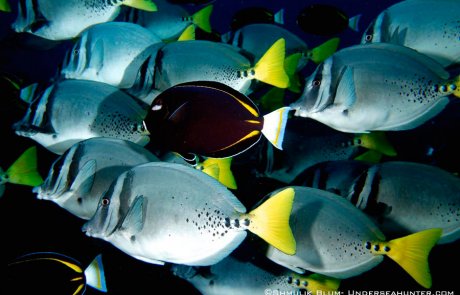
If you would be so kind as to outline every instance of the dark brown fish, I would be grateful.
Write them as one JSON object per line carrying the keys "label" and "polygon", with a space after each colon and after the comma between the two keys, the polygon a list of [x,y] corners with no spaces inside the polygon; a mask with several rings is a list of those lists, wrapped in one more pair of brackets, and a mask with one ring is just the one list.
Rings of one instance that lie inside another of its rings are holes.
{"label": "dark brown fish", "polygon": [[221,158],[233,156],[247,150],[258,142],[263,135],[273,144],[281,150],[288,113],[291,108],[286,107],[278,109],[262,117],[255,104],[245,95],[222,83],[205,81],[198,81],[180,84],[167,89],[157,96],[152,104],[151,109],[145,119],[145,125],[151,135],[152,143],[156,147],[184,154],[191,153],[214,158]]}

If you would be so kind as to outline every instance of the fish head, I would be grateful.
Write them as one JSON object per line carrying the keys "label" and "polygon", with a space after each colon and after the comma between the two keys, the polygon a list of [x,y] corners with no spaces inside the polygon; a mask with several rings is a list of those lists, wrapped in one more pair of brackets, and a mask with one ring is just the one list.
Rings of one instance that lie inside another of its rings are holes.
{"label": "fish head", "polygon": [[75,166],[71,164],[76,151],[76,145],[68,150],[54,161],[50,169],[46,178],[42,184],[33,188],[33,192],[36,193],[36,197],[41,200],[48,200],[53,201],[58,203],[62,203],[64,198],[60,200],[71,187],[71,169],[75,169]]}
{"label": "fish head", "polygon": [[305,81],[305,85],[302,93],[299,99],[290,104],[291,109],[295,109],[295,116],[304,117],[309,117],[313,113],[319,112],[325,109],[333,101],[335,93],[332,88],[332,77],[331,70],[333,61],[332,56],[320,64],[310,76]]}
{"label": "fish head", "polygon": [[132,178],[130,171],[122,173],[118,178],[116,178],[112,183],[106,192],[100,197],[96,212],[94,214],[90,220],[84,224],[82,230],[87,236],[104,239],[109,238],[121,225],[130,207],[130,198],[129,193],[130,189],[129,184]]}
{"label": "fish head", "polygon": [[388,37],[392,34],[389,33],[390,23],[389,14],[385,11],[383,11],[370,23],[365,31],[362,36],[361,40],[361,44],[365,44],[383,42],[388,42],[390,41]]}

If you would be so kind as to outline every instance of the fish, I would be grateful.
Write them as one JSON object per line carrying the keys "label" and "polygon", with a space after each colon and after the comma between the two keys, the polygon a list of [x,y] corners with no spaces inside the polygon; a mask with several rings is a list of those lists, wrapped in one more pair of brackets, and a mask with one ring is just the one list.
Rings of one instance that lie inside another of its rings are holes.
{"label": "fish", "polygon": [[115,21],[104,23],[96,24],[83,31],[79,36],[77,41],[72,48],[69,48],[61,67],[59,78],[66,79],[73,79],[88,80],[106,83],[119,88],[129,88],[133,86],[135,75],[144,61],[151,53],[151,49],[153,45],[162,42],[160,38],[148,30],[138,25],[132,23]]}
{"label": "fish", "polygon": [[210,266],[206,272],[198,267],[182,265],[172,265],[170,269],[174,275],[187,281],[191,284],[204,295],[237,294],[260,293],[268,290],[276,294],[277,290],[279,293],[296,294],[300,291],[305,291],[309,294],[318,295],[322,292],[328,292],[337,291],[340,285],[340,280],[316,274],[312,274],[300,275],[284,268],[271,266],[269,270],[251,261],[240,260],[230,255],[218,263]]}
{"label": "fish", "polygon": [[233,157],[247,150],[256,144],[263,136],[279,149],[282,149],[284,131],[290,111],[289,107],[284,107],[262,116],[258,111],[256,105],[245,95],[222,83],[209,81],[197,81],[188,83],[182,83],[169,88],[156,97],[143,123],[152,140],[146,148],[151,148],[176,152],[180,154],[195,154],[206,157],[217,158]]}
{"label": "fish", "polygon": [[115,138],[103,137],[94,137],[76,143],[63,154],[58,157],[53,163],[43,184],[39,186],[34,187],[33,191],[38,199],[51,201],[66,210],[73,215],[84,220],[88,220],[93,216],[97,209],[100,198],[109,187],[113,180],[122,173],[137,165],[161,160],[158,157],[141,146],[130,141]]}
{"label": "fish", "polygon": [[186,5],[190,5],[194,6],[203,5],[209,4],[214,2],[217,0],[166,0],[169,2],[173,4]]}
{"label": "fish", "polygon": [[373,165],[373,163],[354,159],[346,159],[344,160],[331,160],[320,162],[305,169],[293,180],[288,184],[294,186],[305,186],[327,191],[342,196],[347,196],[350,190],[350,185],[368,169]]}
{"label": "fish", "polygon": [[85,294],[87,285],[101,292],[107,293],[107,288],[103,263],[101,254],[97,255],[90,264],[84,267],[82,263],[71,257],[57,252],[35,252],[23,255],[16,258],[9,262],[7,266],[7,280],[3,282],[10,291],[16,294],[28,294],[36,292],[46,294]]}
{"label": "fish", "polygon": [[158,11],[152,12],[135,9],[128,10],[121,19],[123,21],[137,24],[145,28],[153,33],[165,42],[169,42],[177,40],[184,30],[191,25],[199,28],[208,33],[211,33],[212,29],[210,20],[214,6],[213,4],[209,4],[195,12],[191,14],[182,5],[171,3],[165,0],[161,0],[159,1],[155,1],[158,7]]}
{"label": "fish", "polygon": [[140,88],[144,97],[151,97],[152,101],[162,92],[178,84],[197,81],[211,81],[223,83],[244,94],[250,94],[254,79],[276,87],[285,88],[289,86],[289,78],[284,69],[285,49],[285,40],[281,38],[270,47],[259,61],[253,63],[243,54],[239,48],[227,44],[204,40],[193,40],[168,43],[152,55],[142,66],[137,76],[134,88]]}
{"label": "fish", "polygon": [[347,29],[350,29],[356,32],[359,31],[359,25],[362,15],[363,14],[358,14],[352,17],[349,17],[346,12],[337,6],[326,4],[315,3],[307,6],[302,9],[297,16],[296,23],[304,32],[311,34],[322,36],[328,36],[340,34]]}
{"label": "fish", "polygon": [[287,57],[297,53],[301,55],[297,65],[295,65],[296,71],[300,71],[307,65],[309,61],[313,61],[315,64],[319,64],[336,52],[340,43],[340,39],[336,37],[332,38],[313,48],[309,47],[307,43],[296,34],[279,25],[275,24],[258,23],[244,26],[230,34],[230,36],[223,36],[223,41],[227,43],[242,49],[248,52],[254,60],[258,60],[264,53],[271,44],[280,38],[284,39],[286,44],[285,55]]}
{"label": "fish", "polygon": [[274,196],[272,202],[264,203],[247,213],[244,205],[223,185],[212,177],[201,171],[181,164],[161,162],[152,162],[137,166],[121,174],[112,184],[106,193],[101,197],[97,211],[91,220],[87,221],[82,228],[87,236],[104,240],[133,258],[152,264],[162,265],[169,263],[196,266],[205,266],[215,264],[227,256],[241,244],[247,235],[248,230],[283,252],[290,255],[296,252],[296,245],[288,223],[295,192],[289,188]]}
{"label": "fish", "polygon": [[119,16],[121,9],[121,5],[125,5],[148,11],[157,11],[155,3],[148,0],[125,0],[105,1],[83,0],[69,0],[64,3],[59,0],[18,0],[18,14],[11,26],[14,31],[18,32],[26,32],[50,40],[68,40],[76,37],[84,30],[92,25],[111,21]]}
{"label": "fish", "polygon": [[439,1],[435,0],[407,0],[403,1],[399,1],[379,13],[377,17],[371,22],[362,36],[361,43],[366,44],[379,42],[383,42],[401,45],[411,48],[434,59],[446,68],[455,66],[460,64],[460,23],[457,12],[460,8],[460,3],[455,0],[443,0]]}
{"label": "fish", "polygon": [[279,24],[284,25],[284,20],[285,10],[282,8],[275,12],[274,12],[267,8],[262,6],[252,6],[243,8],[235,12],[231,20],[230,27],[233,32],[247,25],[252,24],[260,23]]}
{"label": "fish", "polygon": [[321,189],[334,190],[372,218],[386,236],[399,236],[414,233],[431,228],[441,228],[443,232],[437,244],[453,243],[460,238],[460,179],[452,173],[433,165],[406,161],[389,161],[370,165],[366,167],[352,160],[346,163],[339,162],[330,162],[317,167],[316,177],[323,180],[314,183],[314,187]]}
{"label": "fish", "polygon": [[0,198],[2,197],[5,191],[6,182],[7,183],[29,186],[33,187],[39,185],[43,183],[43,179],[41,176],[37,166],[37,149],[35,146],[31,146],[24,151],[9,167],[5,172],[0,166]]}
{"label": "fish", "polygon": [[113,86],[100,82],[85,80],[66,79],[53,82],[41,93],[33,99],[23,119],[13,124],[13,128],[17,135],[32,139],[53,153],[61,155],[76,142],[93,137],[108,137],[124,139],[145,146],[149,140],[149,136],[145,129],[143,122],[148,110],[148,105],[132,97]]}
{"label": "fish", "polygon": [[387,43],[376,43],[374,44],[361,44],[342,49],[334,54],[315,69],[313,73],[305,79],[305,86],[300,98],[288,105],[295,110],[294,115],[319,121],[339,131],[351,133],[366,133],[372,131],[390,131],[409,130],[418,127],[440,113],[448,105],[451,95],[460,97],[460,76],[450,77],[449,73],[437,62],[413,49],[404,46]]}
{"label": "fish", "polygon": [[395,157],[397,153],[393,146],[388,140],[383,132],[375,132],[360,134],[343,133],[313,120],[305,120],[304,118],[294,117],[288,119],[284,133],[283,146],[282,150],[275,149],[272,145],[266,144],[261,156],[261,167],[265,168],[260,172],[265,177],[274,178],[287,184],[294,180],[300,173],[309,167],[321,162],[334,160],[357,159],[368,162],[380,162],[382,157]]}
{"label": "fish", "polygon": [[[383,260],[386,255],[400,266],[421,286],[428,289],[432,284],[428,258],[431,250],[436,244],[442,233],[442,228],[431,228],[409,235],[390,240],[387,240],[377,225],[363,212],[342,197],[327,191],[306,187],[287,186],[295,191],[296,196],[291,214],[290,223],[297,245],[296,255],[287,255],[269,245],[266,255],[270,260],[296,272],[301,273],[308,271],[340,279],[345,279],[357,276],[378,266]],[[286,187],[279,188],[282,192]]]}

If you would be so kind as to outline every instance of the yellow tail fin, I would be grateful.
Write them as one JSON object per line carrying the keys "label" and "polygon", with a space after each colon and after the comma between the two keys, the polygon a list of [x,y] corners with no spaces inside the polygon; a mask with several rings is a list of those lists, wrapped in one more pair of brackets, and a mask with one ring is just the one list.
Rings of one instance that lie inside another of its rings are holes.
{"label": "yellow tail fin", "polygon": [[389,156],[396,156],[397,152],[388,140],[384,132],[380,131],[373,131],[373,132],[361,134],[357,134],[355,137],[355,142],[359,145],[368,149],[378,151],[383,154]]}
{"label": "yellow tail fin", "polygon": [[289,85],[289,78],[285,71],[284,67],[285,51],[285,38],[281,38],[273,44],[261,58],[253,68],[254,72],[254,78],[265,83],[281,88],[287,88]]}
{"label": "yellow tail fin", "polygon": [[202,171],[215,178],[227,187],[231,189],[237,189],[237,185],[233,174],[231,170],[231,166],[232,158],[228,157],[229,158],[207,158],[203,163],[199,164],[197,168],[202,169]]}
{"label": "yellow tail fin", "polygon": [[385,254],[397,263],[422,286],[429,289],[432,285],[432,280],[429,268],[428,260],[428,256],[432,248],[437,242],[441,236],[442,232],[442,229],[436,228],[421,231],[401,238],[395,239],[383,244],[379,249],[373,253]]}
{"label": "yellow tail fin", "polygon": [[303,54],[299,53],[295,53],[286,57],[284,64],[285,71],[289,78],[289,90],[295,93],[300,93],[301,91],[301,84],[298,73],[297,74],[297,69],[299,61]]}
{"label": "yellow tail fin", "polygon": [[295,192],[293,188],[286,188],[275,195],[271,197],[258,207],[247,214],[251,222],[249,226],[249,230],[263,239],[274,247],[287,254],[292,255],[296,253],[296,242],[289,224],[290,215],[292,210]]}
{"label": "yellow tail fin", "polygon": [[292,280],[291,284],[296,287],[307,290],[310,294],[314,295],[327,293],[329,291],[337,291],[340,285],[341,280],[323,275],[319,274],[304,275],[300,275],[296,273],[291,273]]}
{"label": "yellow tail fin", "polygon": [[122,3],[123,5],[135,8],[141,10],[150,11],[148,12],[153,12],[158,10],[156,4],[150,0],[123,0]]}
{"label": "yellow tail fin", "polygon": [[36,147],[34,146],[27,149],[9,168],[5,173],[7,176],[10,183],[26,185],[31,186],[37,186],[43,183],[43,180],[37,170],[37,154]]}
{"label": "yellow tail fin", "polygon": [[312,49],[311,54],[311,59],[314,63],[318,64],[322,62],[336,52],[339,45],[340,39],[336,37],[335,37]]}
{"label": "yellow tail fin", "polygon": [[212,32],[210,21],[210,16],[212,12],[213,8],[213,5],[209,5],[207,6],[206,6],[200,10],[193,14],[192,19],[193,17],[193,23],[205,32],[210,33]]}
{"label": "yellow tail fin", "polygon": [[8,0],[0,0],[0,11],[7,12],[11,12],[11,8],[9,4]]}
{"label": "yellow tail fin", "polygon": [[184,41],[191,40],[195,40],[195,26],[196,25],[192,24],[185,29],[184,30],[179,37],[177,41]]}

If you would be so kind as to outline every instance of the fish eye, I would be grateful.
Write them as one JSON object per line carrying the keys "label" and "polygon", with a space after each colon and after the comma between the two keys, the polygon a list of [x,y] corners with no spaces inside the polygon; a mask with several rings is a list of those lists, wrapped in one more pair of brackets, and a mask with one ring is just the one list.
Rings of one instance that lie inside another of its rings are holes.
{"label": "fish eye", "polygon": [[372,41],[373,37],[371,34],[369,34],[365,36],[365,41],[368,42]]}
{"label": "fish eye", "polygon": [[313,80],[312,82],[312,86],[317,87],[321,85],[321,81],[319,80]]}
{"label": "fish eye", "polygon": [[110,200],[107,198],[102,198],[101,203],[102,206],[108,206],[110,204]]}
{"label": "fish eye", "polygon": [[78,55],[79,54],[79,50],[78,49],[74,49],[73,52],[74,55]]}

